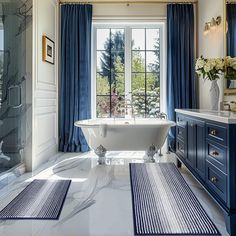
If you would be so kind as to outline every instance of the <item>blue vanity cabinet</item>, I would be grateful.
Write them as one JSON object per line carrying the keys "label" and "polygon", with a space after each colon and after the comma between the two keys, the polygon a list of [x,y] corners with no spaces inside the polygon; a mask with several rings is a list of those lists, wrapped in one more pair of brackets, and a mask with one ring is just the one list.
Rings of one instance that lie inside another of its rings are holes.
{"label": "blue vanity cabinet", "polygon": [[205,179],[205,141],[205,123],[201,121],[197,121],[195,125],[195,132],[194,136],[196,137],[196,143],[195,141],[196,149],[196,153],[195,166],[195,170],[197,173],[201,178],[201,179]]}
{"label": "blue vanity cabinet", "polygon": [[187,167],[189,167],[192,171],[196,172],[201,179],[205,179],[205,122],[195,119],[181,115],[177,115],[177,121],[176,132],[177,136],[176,143],[176,152],[181,161],[185,163]]}
{"label": "blue vanity cabinet", "polygon": [[180,115],[177,116],[176,129],[177,138],[176,141],[176,152],[181,160],[184,161],[186,161],[187,153],[187,127],[188,123],[186,119]]}
{"label": "blue vanity cabinet", "polygon": [[209,193],[224,211],[225,219],[227,230],[231,235],[236,235],[236,124],[223,123],[196,117],[197,116],[186,115],[182,113],[177,113],[176,128],[176,153],[178,160],[178,165],[180,168],[182,162]]}

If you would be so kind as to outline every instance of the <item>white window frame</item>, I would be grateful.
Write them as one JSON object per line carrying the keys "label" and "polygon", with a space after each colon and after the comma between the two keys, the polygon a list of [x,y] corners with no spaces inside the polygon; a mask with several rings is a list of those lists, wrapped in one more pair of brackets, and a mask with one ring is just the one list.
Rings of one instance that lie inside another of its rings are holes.
{"label": "white window frame", "polygon": [[131,76],[132,78],[131,69],[131,43],[130,45],[132,35],[131,34],[131,28],[160,28],[160,48],[161,46],[160,55],[160,62],[161,66],[160,71],[160,107],[161,111],[166,113],[166,106],[167,102],[166,97],[167,97],[166,86],[166,19],[149,19],[144,19],[139,20],[129,19],[93,19],[92,46],[92,69],[91,67],[92,72],[91,91],[91,114],[93,119],[96,119],[96,94],[96,69],[97,57],[96,53],[97,47],[96,49],[97,43],[96,30],[100,28],[104,29],[107,28],[125,28],[125,90],[126,98],[131,99],[131,94],[129,93],[131,90]]}

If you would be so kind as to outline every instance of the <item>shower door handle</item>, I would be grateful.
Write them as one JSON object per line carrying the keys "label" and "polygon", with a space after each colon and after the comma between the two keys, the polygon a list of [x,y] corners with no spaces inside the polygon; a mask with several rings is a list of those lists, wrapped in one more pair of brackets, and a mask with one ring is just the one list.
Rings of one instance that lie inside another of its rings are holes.
{"label": "shower door handle", "polygon": [[8,100],[8,105],[11,109],[12,108],[16,109],[21,107],[22,105],[21,90],[21,86],[19,85],[13,85],[8,88],[8,97],[7,102]]}

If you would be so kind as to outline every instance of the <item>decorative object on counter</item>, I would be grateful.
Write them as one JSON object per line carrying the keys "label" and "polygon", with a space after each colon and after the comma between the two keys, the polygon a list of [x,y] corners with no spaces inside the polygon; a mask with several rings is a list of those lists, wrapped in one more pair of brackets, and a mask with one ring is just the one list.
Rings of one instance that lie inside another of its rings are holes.
{"label": "decorative object on counter", "polygon": [[221,76],[225,70],[225,66],[224,59],[218,58],[211,58],[207,59],[202,56],[197,60],[195,68],[197,74],[205,80],[208,80],[212,81],[210,91],[211,109],[214,110],[218,110],[219,97],[220,93],[219,87],[217,83],[217,80],[221,78]]}
{"label": "decorative object on counter", "polygon": [[236,102],[232,101],[231,103],[230,101],[231,107],[231,111],[236,112]]}
{"label": "decorative object on counter", "polygon": [[211,108],[213,110],[218,110],[219,97],[220,93],[219,87],[216,80],[213,80],[211,84],[210,92]]}
{"label": "decorative object on counter", "polygon": [[46,36],[44,35],[43,34],[42,41],[42,51],[43,61],[53,64],[54,64],[54,57],[55,49],[54,42]]}
{"label": "decorative object on counter", "polygon": [[221,104],[220,108],[222,108],[219,110],[224,111],[231,111],[236,112],[236,102],[234,101],[228,102],[230,101],[223,101]]}
{"label": "decorative object on counter", "polygon": [[220,110],[228,111],[231,111],[231,107],[229,103],[227,101],[223,101],[222,103],[221,101]]}

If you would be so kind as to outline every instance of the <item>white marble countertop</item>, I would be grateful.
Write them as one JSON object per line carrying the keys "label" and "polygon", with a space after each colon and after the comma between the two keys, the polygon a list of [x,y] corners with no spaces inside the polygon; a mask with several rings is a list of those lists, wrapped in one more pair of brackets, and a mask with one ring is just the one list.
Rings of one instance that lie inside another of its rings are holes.
{"label": "white marble countertop", "polygon": [[179,113],[195,117],[206,119],[218,122],[229,124],[236,124],[236,112],[228,111],[216,111],[200,109],[175,109],[176,112]]}

